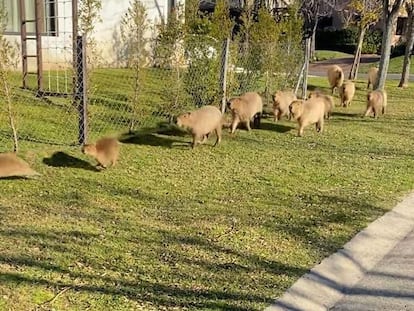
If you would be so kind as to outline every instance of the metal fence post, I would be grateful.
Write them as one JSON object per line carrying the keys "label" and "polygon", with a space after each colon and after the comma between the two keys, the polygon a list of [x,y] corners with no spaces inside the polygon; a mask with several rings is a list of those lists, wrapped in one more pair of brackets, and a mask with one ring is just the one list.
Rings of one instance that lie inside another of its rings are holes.
{"label": "metal fence post", "polygon": [[87,105],[87,73],[86,50],[86,36],[85,35],[81,36],[77,36],[76,43],[76,79],[74,96],[75,102],[77,105],[79,116],[79,124],[78,141],[81,145],[85,144],[87,137],[88,130]]}
{"label": "metal fence post", "polygon": [[224,114],[226,107],[226,94],[227,80],[228,60],[229,52],[230,40],[231,39],[227,38],[223,41],[222,47],[221,62],[220,83],[220,89],[222,97],[221,104],[221,112]]}

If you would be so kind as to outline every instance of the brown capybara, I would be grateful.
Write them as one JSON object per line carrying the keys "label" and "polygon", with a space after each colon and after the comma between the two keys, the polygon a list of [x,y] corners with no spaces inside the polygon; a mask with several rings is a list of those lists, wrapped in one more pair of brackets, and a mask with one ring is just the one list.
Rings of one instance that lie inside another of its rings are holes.
{"label": "brown capybara", "polygon": [[332,113],[334,108],[334,100],[332,96],[323,94],[322,92],[318,91],[314,91],[309,93],[309,99],[316,98],[321,98],[323,101],[325,105],[325,117],[326,119],[330,119]]}
{"label": "brown capybara", "polygon": [[181,114],[177,118],[177,126],[188,130],[191,132],[193,140],[192,143],[192,149],[198,144],[203,144],[207,140],[210,133],[214,131],[217,137],[217,139],[214,146],[218,145],[221,141],[221,135],[223,120],[223,116],[220,110],[214,106],[206,105],[194,111]]}
{"label": "brown capybara", "polygon": [[349,81],[345,81],[339,89],[339,93],[341,104],[343,107],[347,107],[350,106],[350,105],[355,93],[355,83],[351,81],[347,80]]}
{"label": "brown capybara", "polygon": [[232,113],[232,118],[231,133],[234,133],[239,123],[244,123],[248,131],[250,131],[250,123],[253,119],[255,128],[260,126],[260,120],[263,109],[262,99],[258,93],[254,92],[248,92],[238,97],[232,98],[228,101],[227,105]]}
{"label": "brown capybara", "polygon": [[316,128],[317,132],[323,132],[324,121],[325,109],[325,103],[321,98],[315,97],[306,101],[302,100],[296,100],[291,103],[289,107],[291,115],[291,117],[297,121],[299,125],[298,136],[303,136],[304,128],[309,125],[316,123]]}
{"label": "brown capybara", "polygon": [[367,89],[371,88],[370,87],[371,84],[373,88],[377,80],[378,76],[379,68],[375,67],[371,67],[368,71],[368,80]]}
{"label": "brown capybara", "polygon": [[277,91],[273,96],[273,103],[274,121],[280,120],[282,116],[287,116],[289,120],[290,118],[289,106],[291,102],[297,99],[296,95],[291,91]]}
{"label": "brown capybara", "polygon": [[0,153],[0,178],[15,177],[25,177],[41,175],[35,171],[31,168],[27,162],[20,158],[14,153],[10,152],[6,153]]}
{"label": "brown capybara", "polygon": [[385,114],[385,112],[387,104],[387,95],[385,90],[373,90],[375,91],[370,91],[367,95],[367,106],[366,111],[364,115],[365,117],[372,113],[374,118],[377,118],[380,113]]}
{"label": "brown capybara", "polygon": [[342,68],[337,65],[333,65],[328,68],[327,73],[328,79],[332,94],[334,93],[334,89],[337,88],[341,87],[344,81],[344,74]]}
{"label": "brown capybara", "polygon": [[110,166],[115,166],[118,159],[119,153],[119,143],[117,139],[109,137],[99,139],[95,144],[85,144],[82,148],[82,152],[87,155],[94,157],[97,161],[99,167],[106,168]]}

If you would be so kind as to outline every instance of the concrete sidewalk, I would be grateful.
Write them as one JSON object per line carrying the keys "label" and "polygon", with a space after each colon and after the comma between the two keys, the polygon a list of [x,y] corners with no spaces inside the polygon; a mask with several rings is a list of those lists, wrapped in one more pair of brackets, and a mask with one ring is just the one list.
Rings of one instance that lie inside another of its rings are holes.
{"label": "concrete sidewalk", "polygon": [[327,258],[291,286],[280,299],[266,309],[266,311],[287,310],[307,310],[311,311],[326,310],[342,311],[367,310],[385,310],[389,311],[414,310],[414,192],[408,196],[392,210],[372,223],[365,229],[359,233],[339,251]]}

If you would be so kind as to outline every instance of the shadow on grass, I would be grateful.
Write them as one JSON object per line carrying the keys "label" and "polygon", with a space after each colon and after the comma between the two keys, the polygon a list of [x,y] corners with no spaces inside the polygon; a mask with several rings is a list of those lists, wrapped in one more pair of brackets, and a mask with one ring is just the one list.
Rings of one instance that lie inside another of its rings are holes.
{"label": "shadow on grass", "polygon": [[361,113],[353,113],[339,112],[335,112],[335,110],[332,114],[333,117],[337,116],[340,117],[344,117],[357,118],[357,120],[363,120],[362,116],[364,115]]}
{"label": "shadow on grass", "polygon": [[181,141],[176,139],[173,139],[168,137],[164,137],[161,135],[154,133],[148,133],[144,134],[136,134],[124,136],[120,137],[119,140],[121,143],[130,144],[142,145],[153,146],[159,146],[167,148],[172,148],[174,143],[177,143],[186,144]]}
{"label": "shadow on grass", "polygon": [[49,166],[55,167],[59,167],[78,168],[96,172],[100,171],[94,166],[88,162],[72,156],[67,154],[63,152],[55,152],[51,157],[43,159],[43,163]]}
{"label": "shadow on grass", "polygon": [[265,122],[266,123],[261,123],[260,127],[256,129],[260,130],[264,130],[276,132],[281,133],[286,133],[296,128],[293,126],[289,126],[283,125],[279,123],[275,123]]}

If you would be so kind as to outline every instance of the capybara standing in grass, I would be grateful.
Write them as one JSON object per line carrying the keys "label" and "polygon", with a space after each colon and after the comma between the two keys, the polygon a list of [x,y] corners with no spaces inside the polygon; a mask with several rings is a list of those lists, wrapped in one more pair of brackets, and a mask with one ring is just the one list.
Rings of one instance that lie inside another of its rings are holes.
{"label": "capybara standing in grass", "polygon": [[385,114],[385,112],[387,104],[387,95],[385,91],[386,90],[376,90],[369,92],[367,95],[367,107],[364,116],[367,116],[371,113],[373,113],[374,118],[377,118],[380,113]]}
{"label": "capybara standing in grass", "polygon": [[291,117],[297,121],[299,125],[298,136],[303,136],[304,128],[309,125],[316,123],[316,128],[317,132],[323,132],[324,120],[325,110],[325,106],[324,101],[320,98],[313,98],[306,101],[300,100],[296,100],[291,103],[289,107],[291,115]]}
{"label": "capybara standing in grass", "polygon": [[231,110],[232,114],[232,118],[231,133],[234,133],[239,123],[244,123],[248,131],[250,131],[250,123],[253,119],[255,128],[260,126],[260,120],[263,109],[262,99],[258,93],[254,92],[248,92],[238,97],[232,98],[228,101],[227,106]]}
{"label": "capybara standing in grass", "polygon": [[321,98],[323,101],[325,105],[325,118],[328,119],[329,119],[333,111],[334,107],[334,100],[332,96],[323,94],[322,92],[318,91],[314,91],[309,93],[309,99],[316,98]]}
{"label": "capybara standing in grass", "polygon": [[31,168],[30,168],[29,164],[22,159],[18,157],[15,153],[9,152],[7,153],[0,153],[0,178],[15,177],[28,177],[30,176],[41,175],[35,171]]}
{"label": "capybara standing in grass", "polygon": [[379,69],[376,67],[371,67],[368,71],[368,78],[367,89],[371,88],[370,87],[371,84],[373,88],[377,80],[378,76]]}
{"label": "capybara standing in grass", "polygon": [[345,81],[339,89],[339,94],[341,102],[342,107],[346,107],[350,106],[350,105],[355,93],[355,83],[351,81]]}
{"label": "capybara standing in grass", "polygon": [[87,155],[94,157],[97,161],[99,167],[106,168],[110,166],[115,166],[118,159],[119,153],[119,143],[117,139],[108,137],[99,139],[95,144],[85,144],[82,148],[82,152]]}
{"label": "capybara standing in grass", "polygon": [[290,118],[289,106],[291,102],[297,99],[296,95],[291,91],[277,91],[273,96],[273,105],[274,121],[280,120],[282,116],[287,116],[289,120]]}
{"label": "capybara standing in grass", "polygon": [[341,87],[344,81],[344,74],[342,68],[337,65],[332,65],[334,66],[329,67],[327,71],[328,79],[332,94],[334,93],[334,89],[337,88]]}
{"label": "capybara standing in grass", "polygon": [[200,108],[194,111],[181,114],[177,118],[177,126],[184,128],[190,131],[193,139],[192,145],[193,149],[198,143],[203,144],[207,139],[209,134],[214,131],[217,137],[217,139],[214,146],[218,145],[221,141],[221,135],[223,119],[223,115],[219,109],[213,106],[208,105]]}

